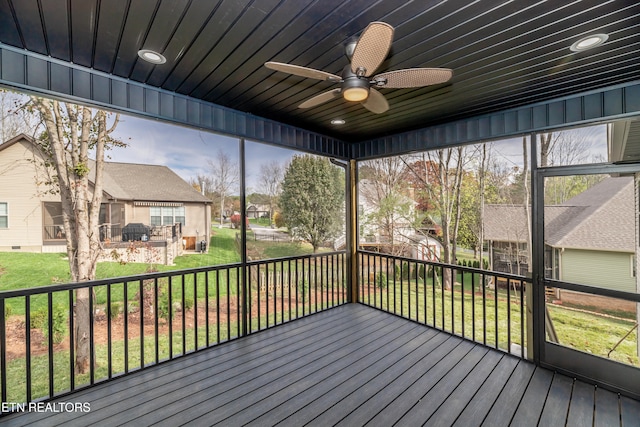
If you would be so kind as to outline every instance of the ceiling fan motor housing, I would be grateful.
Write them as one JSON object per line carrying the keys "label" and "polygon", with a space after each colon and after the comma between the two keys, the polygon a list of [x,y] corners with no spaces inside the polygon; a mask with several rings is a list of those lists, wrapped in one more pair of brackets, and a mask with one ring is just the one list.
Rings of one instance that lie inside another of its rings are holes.
{"label": "ceiling fan motor housing", "polygon": [[342,88],[342,93],[344,98],[348,101],[354,101],[358,102],[367,99],[369,94],[370,82],[368,78],[364,77],[359,77],[351,71],[350,65],[348,65],[343,69],[342,76],[343,81]]}

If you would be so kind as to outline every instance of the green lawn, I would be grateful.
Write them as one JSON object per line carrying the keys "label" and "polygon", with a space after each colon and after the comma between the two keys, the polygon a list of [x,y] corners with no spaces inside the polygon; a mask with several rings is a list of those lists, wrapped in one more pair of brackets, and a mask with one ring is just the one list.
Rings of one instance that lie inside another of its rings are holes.
{"label": "green lawn", "polygon": [[[465,274],[464,294],[461,292],[460,275],[456,276],[458,284],[454,287],[454,291],[442,290],[439,280],[434,288],[431,278],[427,279],[426,286],[421,279],[400,280],[391,278],[381,287],[372,283],[370,287],[364,286],[361,292],[361,300],[366,303],[432,326],[470,338],[507,351],[509,342],[521,345],[521,318],[522,314],[518,295],[511,291],[509,297],[505,288],[498,289],[497,294],[491,289],[485,289],[484,300],[477,277],[475,293],[471,288],[471,278]],[[635,319],[616,318],[595,312],[577,311],[550,304],[548,307],[561,345],[607,358],[609,352],[621,338],[634,327]],[[637,352],[637,330],[634,330],[610,356],[610,359],[637,366],[640,362]],[[509,338],[508,329],[511,324],[511,333]]]}

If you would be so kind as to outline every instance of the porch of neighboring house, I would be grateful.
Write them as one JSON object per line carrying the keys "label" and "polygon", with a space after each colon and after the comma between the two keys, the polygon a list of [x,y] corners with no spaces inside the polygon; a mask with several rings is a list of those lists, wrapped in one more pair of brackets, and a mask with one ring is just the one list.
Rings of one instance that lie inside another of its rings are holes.
{"label": "porch of neighboring house", "polygon": [[5,426],[14,426],[45,422],[50,425],[119,425],[123,424],[198,425],[377,425],[515,425],[579,425],[634,426],[640,419],[640,402],[534,365],[517,357],[361,304],[346,304],[120,378],[53,400],[57,402],[88,402],[91,410],[85,413],[26,413],[10,415],[2,420]]}

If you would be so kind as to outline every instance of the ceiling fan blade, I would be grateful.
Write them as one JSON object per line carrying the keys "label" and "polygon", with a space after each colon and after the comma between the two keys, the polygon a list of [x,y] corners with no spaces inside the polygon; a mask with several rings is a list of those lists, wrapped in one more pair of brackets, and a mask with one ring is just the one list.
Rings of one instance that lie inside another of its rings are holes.
{"label": "ceiling fan blade", "polygon": [[359,39],[355,47],[351,62],[351,71],[356,74],[359,74],[359,69],[364,69],[364,76],[368,77],[372,75],[379,66],[380,66],[387,56],[393,40],[394,28],[389,24],[382,22],[371,22],[365,29]]}
{"label": "ceiling fan blade", "polygon": [[376,75],[372,79],[374,86],[386,88],[410,88],[419,87],[443,83],[451,79],[453,72],[451,69],[443,68],[413,68],[387,72]]}
{"label": "ceiling fan blade", "polygon": [[385,112],[389,109],[389,105],[386,99],[383,94],[373,88],[370,88],[369,97],[361,104],[370,111],[376,114],[381,114]]}
{"label": "ceiling fan blade", "polygon": [[335,82],[341,82],[341,77],[330,73],[305,67],[290,64],[274,62],[267,62],[263,65],[270,69],[287,73],[307,78],[311,78],[319,80],[325,80]]}
{"label": "ceiling fan blade", "polygon": [[341,97],[341,89],[337,88],[339,89],[334,89],[320,94],[313,97],[305,101],[298,106],[298,108],[304,108],[302,109],[314,107],[337,98]]}

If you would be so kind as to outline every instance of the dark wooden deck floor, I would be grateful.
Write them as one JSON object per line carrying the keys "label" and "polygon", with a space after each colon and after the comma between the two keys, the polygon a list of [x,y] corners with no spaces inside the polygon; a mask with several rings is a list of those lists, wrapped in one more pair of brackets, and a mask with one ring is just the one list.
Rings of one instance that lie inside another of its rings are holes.
{"label": "dark wooden deck floor", "polygon": [[541,368],[513,357],[361,305],[350,304],[274,328],[76,393],[61,400],[68,402],[89,402],[92,410],[87,413],[63,413],[46,415],[37,413],[15,414],[0,419],[0,423],[9,426],[31,424],[77,426],[100,425],[215,425],[354,426],[429,425],[450,426],[498,425],[585,426],[640,425],[640,402],[636,401]]}

